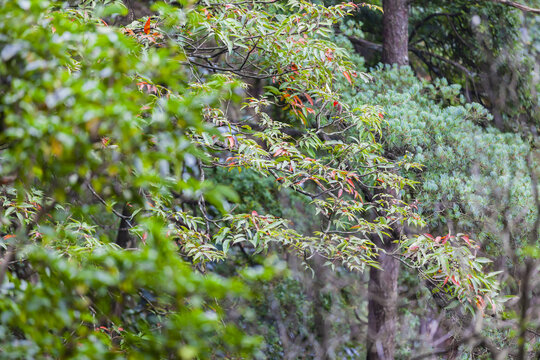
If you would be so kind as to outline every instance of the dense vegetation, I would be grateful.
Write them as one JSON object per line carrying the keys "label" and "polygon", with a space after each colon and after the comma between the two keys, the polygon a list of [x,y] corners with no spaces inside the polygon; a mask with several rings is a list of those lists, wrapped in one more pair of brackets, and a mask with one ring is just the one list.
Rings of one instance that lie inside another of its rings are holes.
{"label": "dense vegetation", "polygon": [[508,1],[421,1],[387,0],[370,4],[327,1],[96,1],[0,0],[0,236],[0,357],[8,359],[232,358],[307,359],[534,358],[540,356],[539,243],[538,59],[540,38],[536,7]]}

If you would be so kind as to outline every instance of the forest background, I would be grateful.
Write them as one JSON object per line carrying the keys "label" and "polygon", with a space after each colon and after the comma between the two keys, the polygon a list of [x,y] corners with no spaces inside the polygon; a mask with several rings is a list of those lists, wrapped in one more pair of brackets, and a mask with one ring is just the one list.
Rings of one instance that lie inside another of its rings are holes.
{"label": "forest background", "polygon": [[0,354],[3,359],[65,358],[98,359],[132,358],[407,359],[528,359],[540,355],[538,145],[540,28],[538,2],[385,0],[366,3],[324,1],[90,1],[0,0],[0,181],[1,185]]}

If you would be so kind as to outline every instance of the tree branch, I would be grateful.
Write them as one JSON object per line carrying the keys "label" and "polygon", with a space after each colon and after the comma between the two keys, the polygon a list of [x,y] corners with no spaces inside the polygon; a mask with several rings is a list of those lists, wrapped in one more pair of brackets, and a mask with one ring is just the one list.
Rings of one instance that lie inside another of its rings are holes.
{"label": "tree branch", "polygon": [[[409,46],[409,51],[414,53],[416,55],[424,55],[432,57],[449,64],[455,67],[466,74],[468,76],[472,77],[474,73],[468,69],[464,66],[452,60],[448,59],[444,57],[428,51],[419,49]],[[364,39],[348,36],[348,39],[354,44],[370,49],[378,51],[382,51],[382,45],[380,44],[374,43]]]}
{"label": "tree branch", "polygon": [[510,6],[518,9],[524,12],[526,12],[536,14],[540,14],[540,9],[536,8],[533,8],[519,3],[507,0],[482,0],[484,1],[488,1],[501,4]]}

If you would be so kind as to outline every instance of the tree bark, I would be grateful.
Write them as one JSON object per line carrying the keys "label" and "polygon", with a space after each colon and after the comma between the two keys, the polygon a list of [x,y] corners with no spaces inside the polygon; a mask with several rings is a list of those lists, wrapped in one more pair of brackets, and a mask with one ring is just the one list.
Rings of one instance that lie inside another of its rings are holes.
{"label": "tree bark", "polygon": [[382,58],[384,63],[389,64],[396,64],[400,66],[407,65],[409,64],[408,52],[408,7],[407,0],[383,0],[383,8],[384,12],[383,17],[383,51]]}
{"label": "tree bark", "polygon": [[131,215],[131,213],[128,207],[127,203],[123,206],[122,216],[123,216],[120,220],[120,222],[115,243],[123,248],[127,248],[133,245],[131,237],[129,231],[130,227],[130,223],[128,219]]}
{"label": "tree bark", "polygon": [[[394,359],[395,349],[395,335],[397,331],[397,308],[398,288],[399,260],[381,252],[378,260],[382,271],[371,267],[368,289],[368,327],[367,360],[389,360]],[[407,0],[383,0],[383,62],[387,64],[396,64],[401,67],[409,64],[408,51],[408,7]],[[394,239],[389,238],[379,239],[377,245],[388,253],[392,253],[397,245],[392,242],[399,237],[399,229],[392,229]]]}
{"label": "tree bark", "polygon": [[[397,331],[397,309],[398,287],[399,261],[390,255],[380,253],[378,260],[381,270],[375,268],[371,268],[368,288],[368,339],[367,360],[377,360],[382,359],[387,360],[394,359],[395,347],[395,335]],[[380,241],[377,245],[389,253],[391,253],[395,250],[396,246],[387,238],[384,244]]]}

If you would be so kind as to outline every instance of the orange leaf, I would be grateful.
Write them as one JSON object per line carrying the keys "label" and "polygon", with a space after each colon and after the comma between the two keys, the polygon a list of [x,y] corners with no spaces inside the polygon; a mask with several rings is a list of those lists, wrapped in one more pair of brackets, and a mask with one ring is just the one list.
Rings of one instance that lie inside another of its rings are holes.
{"label": "orange leaf", "polygon": [[350,75],[347,71],[343,71],[343,73],[346,78],[351,85],[352,85],[352,83]]}
{"label": "orange leaf", "polygon": [[150,29],[151,17],[149,17],[144,26],[144,33],[148,35],[150,33]]}
{"label": "orange leaf", "polygon": [[333,59],[333,50],[329,49],[327,49],[325,53],[326,58],[328,61],[332,61]]}
{"label": "orange leaf", "polygon": [[313,107],[314,103],[312,99],[309,94],[305,93],[305,96],[309,103],[310,103]]}
{"label": "orange leaf", "polygon": [[277,149],[279,150],[276,150],[273,156],[274,157],[276,157],[280,155],[285,152],[285,150],[281,148]]}
{"label": "orange leaf", "polygon": [[300,108],[304,107],[302,102],[299,97],[295,95],[294,97],[294,101],[296,105],[297,103]]}

